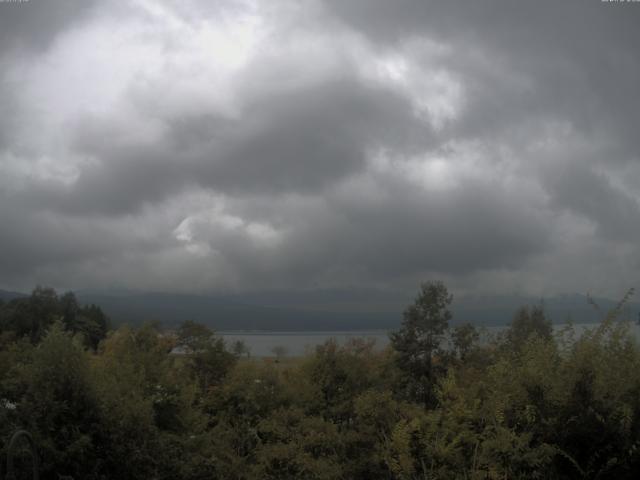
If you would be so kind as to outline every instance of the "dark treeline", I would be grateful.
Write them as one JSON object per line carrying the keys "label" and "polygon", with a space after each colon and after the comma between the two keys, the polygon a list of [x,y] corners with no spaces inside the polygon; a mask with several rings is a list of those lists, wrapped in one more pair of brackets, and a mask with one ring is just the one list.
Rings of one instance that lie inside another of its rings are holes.
{"label": "dark treeline", "polygon": [[247,358],[243,345],[228,346],[206,326],[186,321],[175,332],[162,331],[157,325],[111,330],[99,306],[80,307],[72,294],[57,295],[52,289],[37,288],[30,297],[0,303],[0,445],[4,448],[11,433],[22,427],[32,432],[41,456],[42,479],[403,479],[634,479],[640,471],[640,350],[629,330],[629,323],[619,318],[624,300],[592,330],[577,336],[570,325],[555,335],[541,307],[525,307],[516,312],[511,326],[491,341],[479,343],[479,334],[472,325],[450,327],[452,298],[442,283],[423,283],[415,302],[405,310],[401,328],[392,334],[389,348],[381,352],[363,340],[340,346],[331,340],[306,357],[283,360]]}

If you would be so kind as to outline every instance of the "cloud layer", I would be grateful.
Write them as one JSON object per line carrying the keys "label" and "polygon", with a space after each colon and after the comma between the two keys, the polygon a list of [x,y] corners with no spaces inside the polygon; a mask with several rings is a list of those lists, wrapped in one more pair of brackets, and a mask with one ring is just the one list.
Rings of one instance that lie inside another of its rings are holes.
{"label": "cloud layer", "polygon": [[511,292],[538,294],[583,291],[617,295],[635,282],[640,272],[640,98],[636,89],[640,75],[640,3],[572,2],[514,2],[332,1],[225,2],[87,1],[31,2],[0,4],[0,226],[0,288],[27,288],[38,282],[60,286],[200,292],[362,287],[407,288],[426,278],[444,278],[457,292]]}

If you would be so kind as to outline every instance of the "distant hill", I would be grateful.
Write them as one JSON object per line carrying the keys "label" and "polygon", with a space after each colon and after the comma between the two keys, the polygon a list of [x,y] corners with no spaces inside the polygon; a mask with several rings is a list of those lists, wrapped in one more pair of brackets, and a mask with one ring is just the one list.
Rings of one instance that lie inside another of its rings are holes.
{"label": "distant hill", "polygon": [[394,327],[396,323],[397,313],[370,310],[360,311],[348,308],[340,309],[327,305],[325,310],[317,304],[312,307],[265,303],[257,304],[241,297],[162,294],[139,294],[121,295],[87,294],[79,293],[78,298],[83,303],[94,303],[100,306],[115,324],[122,323],[138,324],[148,321],[159,321],[167,325],[175,325],[185,320],[192,320],[207,324],[218,330],[334,330],[383,329]]}
{"label": "distant hill", "polygon": [[[78,298],[83,303],[94,303],[100,306],[116,325],[123,323],[138,324],[148,321],[158,321],[170,326],[185,320],[192,320],[204,323],[218,330],[244,330],[309,331],[394,329],[399,327],[404,309],[412,300],[413,296],[385,292],[361,290],[355,291],[339,291],[325,290],[310,292],[287,292],[208,296],[150,293],[118,293],[78,292]],[[540,298],[518,296],[484,296],[455,298],[453,308],[453,324],[468,322],[483,326],[505,325],[511,321],[514,313],[520,306],[540,304]],[[554,323],[562,323],[570,318],[576,323],[590,323],[598,320],[598,313],[588,302],[584,295],[575,294],[549,298],[542,301],[548,316]],[[632,319],[638,318],[639,303],[629,303],[625,314]],[[615,302],[607,299],[596,299],[603,312],[615,306]]]}
{"label": "distant hill", "polygon": [[[406,293],[361,289],[335,290],[260,292],[232,295],[196,295],[134,292],[126,291],[77,291],[76,295],[82,304],[98,304],[111,319],[114,325],[125,324],[139,325],[147,321],[158,321],[168,326],[174,326],[185,320],[192,320],[207,324],[217,330],[322,331],[394,329],[400,325],[403,309],[413,301],[414,292]],[[555,323],[563,323],[570,318],[576,323],[589,323],[598,321],[598,314],[584,295],[574,294],[543,299],[516,295],[494,296],[473,296],[454,298],[452,325],[469,322],[479,326],[507,325],[519,306],[543,304],[548,317]],[[627,304],[625,315],[633,320],[639,319],[640,304],[636,302]],[[0,299],[5,301],[28,296],[24,293],[0,290]],[[596,302],[604,313],[614,307],[617,302],[599,297]]]}
{"label": "distant hill", "polygon": [[23,298],[27,296],[26,294],[18,292],[2,290],[0,290],[0,300],[7,301],[9,301],[16,298]]}

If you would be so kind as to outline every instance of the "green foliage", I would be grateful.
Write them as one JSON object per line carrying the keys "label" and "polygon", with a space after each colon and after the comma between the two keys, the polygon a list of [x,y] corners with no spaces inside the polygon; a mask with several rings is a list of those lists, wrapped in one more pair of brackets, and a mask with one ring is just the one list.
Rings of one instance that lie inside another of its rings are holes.
{"label": "green foliage", "polygon": [[459,325],[454,328],[451,334],[451,339],[455,354],[457,355],[460,360],[464,361],[469,354],[474,348],[479,340],[480,335],[476,328],[472,324],[466,323],[465,324]]}
{"label": "green foliage", "polygon": [[403,386],[409,398],[423,403],[427,405],[433,405],[435,399],[434,392],[435,383],[444,370],[442,364],[437,361],[436,357],[441,351],[441,345],[448,327],[448,323],[452,316],[449,307],[453,299],[442,282],[426,282],[421,285],[420,292],[414,303],[405,310],[401,330],[390,335],[391,344],[397,355],[397,365],[404,374]]}
{"label": "green foliage", "polygon": [[219,384],[225,376],[235,364],[239,356],[242,352],[242,348],[237,347],[233,353],[228,351],[222,338],[215,336],[214,332],[204,325],[191,321],[187,321],[182,323],[177,332],[177,347],[182,348],[186,358],[186,365],[192,376],[198,383],[203,391]]}
{"label": "green foliage", "polygon": [[[318,347],[313,354],[276,363],[273,359],[239,359],[241,348],[231,352],[209,328],[189,321],[173,335],[152,325],[111,331],[94,349],[79,321],[82,309],[71,295],[55,296],[49,291],[39,291],[32,300],[0,306],[5,329],[0,340],[0,436],[5,441],[16,428],[27,428],[34,434],[42,459],[42,478],[117,479],[367,479],[497,479],[632,479],[640,469],[640,350],[627,322],[620,320],[621,304],[596,327],[579,335],[570,324],[554,336],[541,308],[518,310],[511,326],[499,341],[482,345],[474,328],[468,325],[452,329],[449,352],[445,343],[451,298],[442,284],[424,284],[416,302],[407,309],[402,329],[394,335],[391,348],[378,352],[369,341],[356,340],[343,345],[331,340]],[[46,321],[33,323],[17,312],[38,312]]]}
{"label": "green foliage", "polygon": [[531,336],[535,335],[545,340],[550,340],[553,334],[553,329],[551,323],[546,317],[542,306],[535,306],[531,307],[522,307],[517,311],[505,336],[510,349],[514,351],[519,351]]}
{"label": "green foliage", "polygon": [[307,415],[302,408],[291,407],[276,410],[258,424],[256,433],[260,440],[256,450],[256,462],[252,470],[253,478],[269,479],[298,478],[325,480],[344,478],[341,454],[343,439],[336,425],[320,417]]}
{"label": "green foliage", "polygon": [[95,349],[101,340],[105,338],[109,324],[109,320],[99,307],[94,305],[80,306],[73,292],[68,292],[59,297],[54,289],[37,286],[29,297],[14,299],[5,304],[0,304],[0,344],[3,338],[8,339],[27,338],[34,344],[39,342],[50,327],[57,321],[61,321],[65,329],[73,334],[80,334],[83,342],[87,346]]}
{"label": "green foliage", "polygon": [[61,322],[55,322],[43,337],[42,342],[25,357],[26,363],[20,364],[13,371],[12,376],[3,383],[3,387],[9,387],[11,400],[16,406],[16,424],[33,432],[35,441],[39,446],[43,476],[51,475],[55,472],[76,476],[88,474],[87,466],[99,463],[98,450],[92,439],[92,432],[99,423],[98,398],[91,382],[90,367],[87,355],[80,342],[65,331]]}
{"label": "green foliage", "polygon": [[369,342],[354,340],[343,347],[339,346],[335,340],[329,340],[324,344],[317,347],[315,356],[309,359],[303,366],[306,376],[310,382],[314,392],[309,405],[310,410],[323,415],[328,419],[338,423],[347,422],[353,414],[354,397],[374,385],[376,373],[375,367],[376,361],[372,350],[374,345]]}

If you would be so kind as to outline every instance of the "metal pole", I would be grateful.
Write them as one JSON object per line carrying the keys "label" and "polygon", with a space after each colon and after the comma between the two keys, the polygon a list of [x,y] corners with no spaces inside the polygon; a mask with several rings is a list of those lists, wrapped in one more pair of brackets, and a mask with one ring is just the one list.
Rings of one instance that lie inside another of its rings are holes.
{"label": "metal pole", "polygon": [[7,451],[7,472],[5,480],[15,480],[14,467],[14,451],[21,436],[22,437],[26,438],[28,443],[32,459],[33,475],[33,480],[39,480],[39,462],[37,453],[33,439],[30,433],[24,430],[18,430],[12,435]]}

